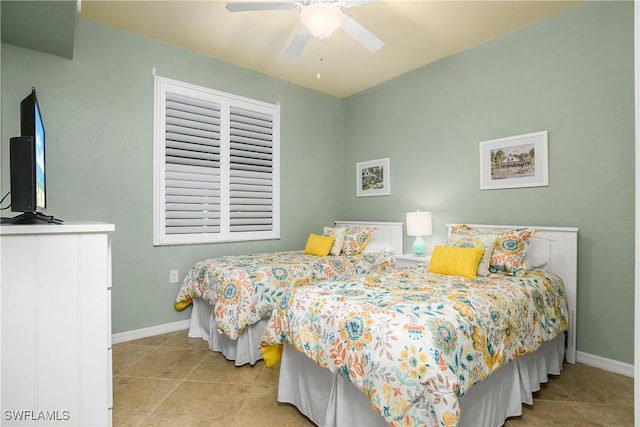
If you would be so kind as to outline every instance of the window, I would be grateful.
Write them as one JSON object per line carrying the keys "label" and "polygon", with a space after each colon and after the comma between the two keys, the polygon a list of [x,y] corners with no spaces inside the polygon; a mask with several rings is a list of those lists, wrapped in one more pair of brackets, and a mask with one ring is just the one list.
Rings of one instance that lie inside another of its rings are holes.
{"label": "window", "polygon": [[279,238],[279,106],[216,91],[156,76],[155,81],[154,136],[154,245],[163,245],[272,239]]}

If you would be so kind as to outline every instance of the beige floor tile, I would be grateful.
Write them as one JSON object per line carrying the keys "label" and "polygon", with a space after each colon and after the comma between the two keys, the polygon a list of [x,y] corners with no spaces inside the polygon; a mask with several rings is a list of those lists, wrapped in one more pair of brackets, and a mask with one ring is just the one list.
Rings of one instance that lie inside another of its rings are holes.
{"label": "beige floor tile", "polygon": [[114,426],[127,426],[139,425],[144,419],[150,413],[180,384],[180,381],[172,380],[157,379],[113,376],[113,385],[114,403],[112,417]]}
{"label": "beige floor tile", "polygon": [[184,379],[206,359],[210,354],[211,350],[185,349],[159,346],[135,363],[122,371],[120,375],[155,378],[172,379]]}
{"label": "beige floor tile", "polygon": [[555,426],[572,427],[603,426],[589,418],[581,410],[580,403],[574,402],[534,401],[533,406],[523,405],[523,416],[508,418],[509,427],[546,427]]}
{"label": "beige floor tile", "polygon": [[168,338],[159,345],[165,347],[192,348],[197,349],[208,350],[208,342],[200,338],[189,338],[186,331],[177,331],[164,335]]}
{"label": "beige floor tile", "polygon": [[260,374],[256,382],[257,385],[261,385],[277,387],[279,379],[280,365],[279,363],[274,366],[270,367],[265,367]]}
{"label": "beige floor tile", "polygon": [[589,403],[580,403],[580,411],[588,418],[600,424],[600,425],[609,427],[626,426],[630,427],[634,425],[634,410],[633,406],[606,405]]}
{"label": "beige floor tile", "polygon": [[568,401],[575,401],[572,397],[555,383],[558,377],[551,377],[550,375],[549,382],[540,384],[540,390],[534,393],[534,400]]}
{"label": "beige floor tile", "polygon": [[209,353],[202,363],[189,375],[188,380],[211,382],[234,384],[255,384],[258,378],[265,367],[264,361],[260,361],[253,365],[245,365],[236,367],[233,361],[229,361],[219,353],[209,351]]}
{"label": "beige floor tile", "polygon": [[190,426],[227,426],[234,425],[235,420],[248,396],[256,393],[260,394],[262,399],[273,399],[272,390],[254,390],[259,387],[212,383],[183,381],[144,421],[144,425],[173,426],[177,425]]}
{"label": "beige floor tile", "polygon": [[[172,333],[167,333],[169,334],[165,334],[154,336],[143,338],[127,342],[130,344],[147,345],[156,346],[161,345],[168,340]],[[186,331],[177,331],[182,333],[186,335]]]}
{"label": "beige floor tile", "polygon": [[633,405],[633,393],[620,393],[621,388],[628,387],[627,383],[610,372],[580,364],[571,365],[566,363],[563,371],[559,377],[553,382],[576,401],[583,402],[619,405]]}
{"label": "beige floor tile", "polygon": [[619,374],[613,373],[609,373],[632,387],[634,386],[634,378]]}
{"label": "beige floor tile", "polygon": [[156,348],[155,346],[124,343],[113,345],[112,362],[113,375],[117,375],[126,369],[130,367]]}
{"label": "beige floor tile", "polygon": [[273,399],[263,399],[247,398],[242,407],[235,418],[234,427],[281,427],[306,427],[316,425],[300,414],[298,410],[292,405],[279,403]]}

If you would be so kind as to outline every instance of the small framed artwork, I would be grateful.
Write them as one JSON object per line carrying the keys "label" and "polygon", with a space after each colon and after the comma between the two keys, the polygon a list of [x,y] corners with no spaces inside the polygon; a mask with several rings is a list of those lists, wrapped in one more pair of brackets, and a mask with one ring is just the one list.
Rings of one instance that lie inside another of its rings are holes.
{"label": "small framed artwork", "polygon": [[480,190],[526,187],[548,186],[548,131],[542,131],[532,133],[491,140],[480,142]]}
{"label": "small framed artwork", "polygon": [[390,195],[390,158],[384,158],[368,161],[356,163],[356,197]]}

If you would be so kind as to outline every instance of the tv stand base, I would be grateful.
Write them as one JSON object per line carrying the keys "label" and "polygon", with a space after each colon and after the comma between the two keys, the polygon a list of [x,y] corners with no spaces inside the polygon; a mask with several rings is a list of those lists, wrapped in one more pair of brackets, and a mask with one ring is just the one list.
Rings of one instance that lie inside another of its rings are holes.
{"label": "tv stand base", "polygon": [[62,224],[63,220],[56,218],[53,216],[43,214],[39,212],[26,212],[11,218],[1,218],[0,224],[40,224],[44,223],[51,224]]}

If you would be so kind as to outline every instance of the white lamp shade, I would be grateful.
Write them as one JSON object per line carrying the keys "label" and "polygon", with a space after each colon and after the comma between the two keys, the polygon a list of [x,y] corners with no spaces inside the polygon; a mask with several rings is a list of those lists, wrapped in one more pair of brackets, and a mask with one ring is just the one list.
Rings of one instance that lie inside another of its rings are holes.
{"label": "white lamp shade", "polygon": [[432,219],[431,212],[425,212],[418,211],[414,212],[406,213],[406,217],[407,233],[410,236],[428,236],[432,234]]}
{"label": "white lamp shade", "polygon": [[313,36],[322,40],[330,36],[335,30],[341,26],[344,20],[344,14],[338,5],[327,3],[313,3],[306,6],[301,10],[299,15],[302,23],[309,31]]}

